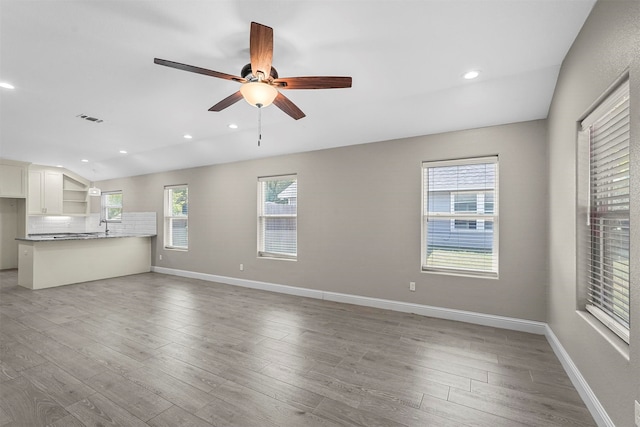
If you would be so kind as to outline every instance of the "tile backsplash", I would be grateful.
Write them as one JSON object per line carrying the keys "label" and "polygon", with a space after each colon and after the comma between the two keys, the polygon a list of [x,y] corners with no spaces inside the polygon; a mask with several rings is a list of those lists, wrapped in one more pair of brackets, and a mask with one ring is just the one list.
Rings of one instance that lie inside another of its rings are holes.
{"label": "tile backsplash", "polygon": [[87,217],[75,216],[29,216],[28,221],[28,233],[31,234],[56,233],[78,233],[85,232]]}
{"label": "tile backsplash", "polygon": [[[28,223],[28,233],[33,234],[56,233],[70,233],[97,232],[104,231],[104,224],[99,225],[100,217],[99,213],[94,213],[87,216],[29,216]],[[109,222],[108,229],[115,234],[119,233],[136,234],[157,234],[157,221],[155,212],[122,212],[122,222]]]}
{"label": "tile backsplash", "polygon": [[[156,212],[122,212],[122,222],[108,222],[108,229],[115,234],[119,233],[136,234],[157,234]],[[104,231],[105,225],[100,225],[100,215],[97,213],[88,215],[86,232]]]}

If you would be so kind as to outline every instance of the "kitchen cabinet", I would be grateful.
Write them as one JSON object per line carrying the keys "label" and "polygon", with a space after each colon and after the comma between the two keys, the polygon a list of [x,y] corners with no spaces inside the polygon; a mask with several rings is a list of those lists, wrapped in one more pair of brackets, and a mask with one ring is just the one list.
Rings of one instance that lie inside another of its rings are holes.
{"label": "kitchen cabinet", "polygon": [[0,197],[17,198],[25,198],[27,193],[26,189],[27,163],[18,162],[0,159]]}
{"label": "kitchen cabinet", "polygon": [[98,238],[44,239],[32,238],[18,239],[18,285],[31,289],[39,289],[108,278],[143,273],[151,271],[151,236],[120,235],[103,235]]}
{"label": "kitchen cabinet", "polygon": [[28,198],[28,213],[31,215],[59,215],[63,213],[63,173],[49,170],[29,170]]}

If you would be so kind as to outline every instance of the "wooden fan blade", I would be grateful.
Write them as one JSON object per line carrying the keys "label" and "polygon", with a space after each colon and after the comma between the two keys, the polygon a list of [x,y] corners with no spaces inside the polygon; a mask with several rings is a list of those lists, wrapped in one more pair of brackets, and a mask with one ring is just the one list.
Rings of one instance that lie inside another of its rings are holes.
{"label": "wooden fan blade", "polygon": [[242,96],[240,91],[238,91],[214,105],[208,110],[211,111],[218,112],[234,104],[244,97]]}
{"label": "wooden fan blade", "polygon": [[352,85],[352,77],[311,76],[313,77],[301,77],[279,78],[274,80],[273,83],[279,89],[319,89],[342,88],[350,88]]}
{"label": "wooden fan blade", "polygon": [[207,69],[162,59],[154,58],[154,63],[160,65],[196,73],[238,82],[243,84],[247,80],[241,77],[219,72]]}
{"label": "wooden fan blade", "polygon": [[293,118],[293,119],[298,120],[306,116],[291,100],[290,100],[279,92],[273,102],[273,104],[280,108],[284,112]]}
{"label": "wooden fan blade", "polygon": [[250,38],[250,53],[252,74],[256,77],[258,77],[258,72],[263,73],[263,78],[266,79],[270,76],[272,63],[273,49],[273,28],[254,22],[251,23]]}

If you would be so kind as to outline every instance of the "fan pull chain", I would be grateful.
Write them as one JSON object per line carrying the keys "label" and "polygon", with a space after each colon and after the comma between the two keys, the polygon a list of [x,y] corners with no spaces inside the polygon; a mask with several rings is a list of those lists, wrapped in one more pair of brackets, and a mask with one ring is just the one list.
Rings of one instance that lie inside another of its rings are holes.
{"label": "fan pull chain", "polygon": [[258,147],[260,147],[261,139],[261,110],[262,104],[257,104],[258,110]]}

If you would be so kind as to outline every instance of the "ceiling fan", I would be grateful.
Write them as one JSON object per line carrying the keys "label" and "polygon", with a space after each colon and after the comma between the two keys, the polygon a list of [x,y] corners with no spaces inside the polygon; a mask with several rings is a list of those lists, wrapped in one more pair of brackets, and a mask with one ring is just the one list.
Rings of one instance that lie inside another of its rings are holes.
{"label": "ceiling fan", "polygon": [[189,65],[157,58],[154,59],[154,63],[182,70],[238,82],[242,84],[241,89],[213,106],[208,111],[220,111],[234,104],[243,98],[250,104],[260,108],[266,107],[272,103],[295,120],[302,119],[306,115],[290,100],[278,90],[301,89],[315,89],[348,88],[352,86],[352,77],[317,76],[280,78],[276,70],[272,65],[273,47],[273,28],[252,21],[250,32],[250,63],[244,66],[241,71],[241,76],[237,76]]}

